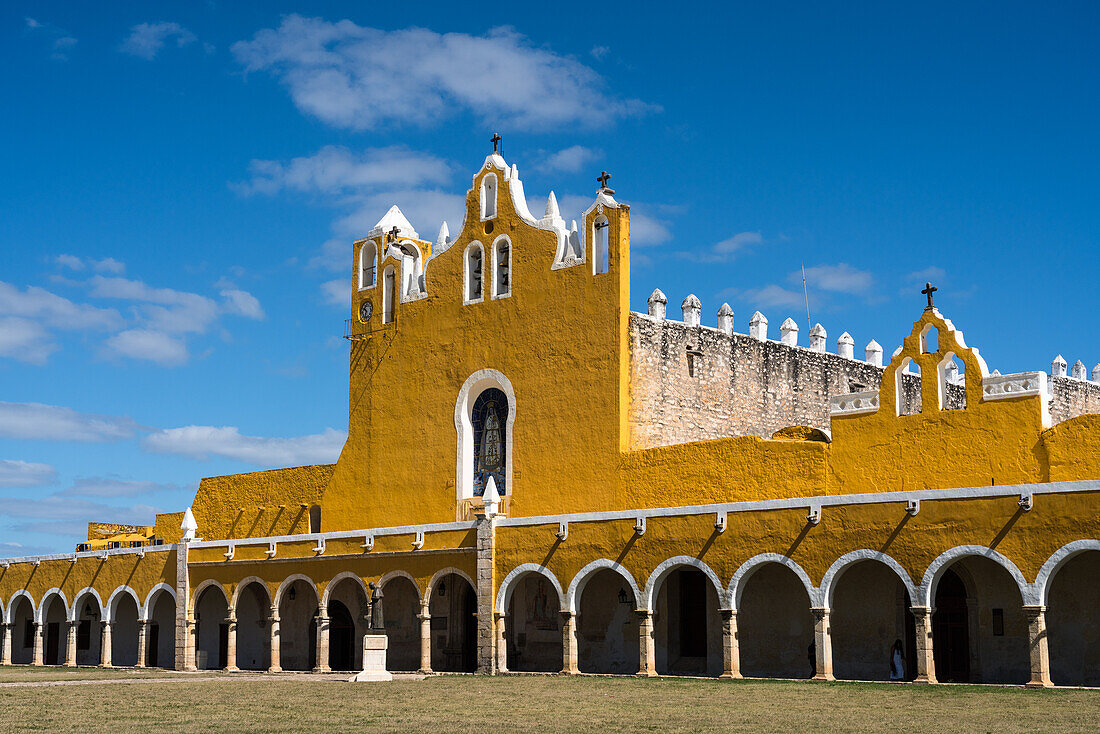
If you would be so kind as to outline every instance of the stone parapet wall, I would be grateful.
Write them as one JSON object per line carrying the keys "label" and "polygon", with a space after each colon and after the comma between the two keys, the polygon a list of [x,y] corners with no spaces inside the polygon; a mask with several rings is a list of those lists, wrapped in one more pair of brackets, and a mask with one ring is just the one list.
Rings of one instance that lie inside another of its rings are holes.
{"label": "stone parapet wall", "polygon": [[1051,400],[1050,405],[1051,424],[1055,425],[1066,420],[1085,414],[1100,414],[1100,383],[1067,377],[1051,376],[1050,381]]}

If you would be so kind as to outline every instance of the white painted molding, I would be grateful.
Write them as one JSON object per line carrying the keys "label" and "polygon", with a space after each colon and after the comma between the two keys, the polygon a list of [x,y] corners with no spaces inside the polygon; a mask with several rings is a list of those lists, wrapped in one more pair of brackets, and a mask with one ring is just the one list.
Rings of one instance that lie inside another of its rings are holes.
{"label": "white painted molding", "polygon": [[114,622],[115,620],[118,604],[123,596],[128,595],[133,599],[138,615],[138,619],[142,618],[143,605],[140,597],[134,589],[127,585],[123,585],[118,587],[113,591],[108,599],[104,608],[104,617],[103,621]]}
{"label": "white painted molding", "polygon": [[566,593],[566,605],[564,611],[576,613],[579,599],[588,581],[600,570],[607,569],[619,574],[629,585],[634,595],[635,605],[642,605],[645,598],[633,576],[625,567],[618,563],[609,559],[603,558],[591,562],[583,567],[576,575],[571,582]]}
{"label": "white painted molding", "polygon": [[878,412],[880,402],[878,390],[869,390],[855,393],[829,396],[830,417],[860,415]]}
{"label": "white painted molding", "polygon": [[165,583],[157,583],[146,596],[141,617],[147,621],[150,621],[156,601],[156,595],[161,592],[168,594],[173,599],[173,606],[177,604],[177,599],[175,589]]}
{"label": "white painted molding", "polygon": [[266,602],[265,608],[273,607],[273,603],[269,588],[264,580],[256,576],[248,576],[237,582],[229,605],[231,609],[236,610],[240,596],[246,588],[254,583],[258,585],[262,588]]}
{"label": "white painted molding", "polygon": [[[415,591],[417,600],[417,606],[420,607],[424,599],[424,593],[416,579],[409,573],[403,570],[391,570],[381,576],[375,584],[384,590],[385,585],[398,578],[406,579],[411,583]],[[370,599],[370,592],[369,585],[363,584],[363,590],[365,595],[368,600]]]}
{"label": "white painted molding", "polygon": [[967,557],[982,557],[996,562],[1008,571],[1015,581],[1021,596],[1021,602],[1025,605],[1038,604],[1038,596],[1015,564],[1001,553],[987,547],[975,545],[961,545],[944,552],[933,561],[926,570],[918,591],[922,606],[933,606],[936,586],[945,571],[955,562]]}
{"label": "white painted molding", "polygon": [[552,585],[557,594],[559,604],[558,608],[564,610],[566,602],[566,596],[557,577],[546,567],[533,563],[525,563],[516,567],[506,575],[500,586],[497,596],[495,610],[500,613],[506,613],[516,585],[525,577],[530,574],[542,575]]}
{"label": "white painted molding", "polygon": [[467,378],[460,389],[455,403],[454,422],[457,436],[456,459],[456,512],[461,510],[463,500],[473,498],[473,437],[472,416],[473,406],[478,396],[486,389],[497,388],[504,393],[508,401],[508,412],[505,429],[505,477],[504,496],[511,498],[513,491],[513,430],[517,409],[516,395],[510,380],[502,373],[490,367],[476,371]]}
{"label": "white painted molding", "polygon": [[818,597],[824,607],[833,608],[833,598],[837,584],[844,573],[856,564],[865,561],[871,561],[879,563],[891,569],[903,583],[909,596],[910,606],[918,605],[919,594],[917,587],[903,567],[894,559],[886,554],[869,549],[861,549],[844,554],[831,565],[824,575],[818,591]]}
{"label": "white painted molding", "polygon": [[1094,539],[1084,539],[1071,542],[1063,546],[1053,553],[1040,569],[1033,585],[1033,598],[1037,599],[1038,604],[1046,606],[1048,602],[1050,588],[1057,573],[1066,563],[1079,554],[1090,551],[1100,551],[1100,540]]}
{"label": "white painted molding", "polygon": [[43,612],[48,608],[47,602],[52,596],[56,596],[61,600],[67,621],[69,616],[70,605],[65,595],[59,587],[54,587],[47,590],[43,595],[37,607],[36,614],[36,621],[40,624],[45,624],[46,620],[43,617]]}
{"label": "white painted molding", "polygon": [[652,613],[656,611],[655,605],[660,585],[668,575],[678,568],[685,567],[695,568],[703,572],[710,581],[716,593],[719,608],[727,608],[728,594],[717,574],[704,562],[692,556],[680,555],[668,559],[659,564],[650,575],[646,584],[643,601],[644,609]]}
{"label": "white painted molding", "polygon": [[984,377],[982,382],[983,392],[983,399],[988,401],[1033,396],[1048,396],[1047,381],[1047,376],[1044,371],[1031,372]]}
{"label": "white painted molding", "polygon": [[814,586],[805,570],[796,562],[784,555],[773,553],[763,553],[755,556],[742,564],[734,574],[727,588],[727,599],[731,609],[739,610],[741,606],[741,597],[745,586],[751,576],[765,566],[773,563],[781,565],[793,571],[802,583],[807,594],[810,607],[821,607],[818,589]]}
{"label": "white painted molding", "polygon": [[[328,605],[330,601],[333,590],[341,583],[346,580],[353,580],[367,600],[370,596],[367,585],[357,573],[350,571],[342,571],[333,577],[326,583],[321,602],[321,608],[327,613]],[[420,595],[420,590],[414,579],[412,584],[417,591],[418,599]]]}
{"label": "white painted molding", "polygon": [[13,593],[13,595],[9,598],[6,610],[4,610],[4,622],[8,624],[14,624],[13,612],[17,603],[20,598],[26,598],[30,604],[31,610],[31,620],[37,619],[37,606],[34,599],[28,591],[21,589]]}
{"label": "white painted molding", "polygon": [[469,575],[460,569],[453,567],[446,567],[436,572],[429,581],[427,589],[424,595],[424,600],[430,605],[431,599],[438,581],[448,575],[453,574],[457,575],[464,579],[470,586],[476,597],[478,590],[477,585]]}
{"label": "white painted molding", "polygon": [[[91,587],[84,587],[77,592],[74,596],[74,600],[68,616],[68,621],[73,622],[78,620],[80,613],[78,609],[83,598],[90,595],[96,600],[101,617],[104,615],[105,606],[102,599],[97,590]],[[141,607],[139,604],[139,612]]]}
{"label": "white painted molding", "polygon": [[314,597],[319,602],[321,595],[317,588],[316,584],[309,576],[302,574],[292,574],[284,579],[280,584],[277,590],[272,604],[277,607],[280,605],[283,595],[295,581],[303,581],[311,587],[314,593]]}

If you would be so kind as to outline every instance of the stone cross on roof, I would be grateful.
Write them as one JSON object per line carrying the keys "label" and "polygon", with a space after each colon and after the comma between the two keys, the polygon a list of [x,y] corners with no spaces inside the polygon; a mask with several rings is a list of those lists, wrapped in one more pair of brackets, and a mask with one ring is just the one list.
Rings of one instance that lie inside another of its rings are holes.
{"label": "stone cross on roof", "polygon": [[498,133],[494,133],[491,140],[494,146],[494,154],[497,154],[499,149],[499,145],[503,138]]}
{"label": "stone cross on roof", "polygon": [[391,241],[396,242],[398,238],[400,230],[395,224],[388,234],[390,235]]}
{"label": "stone cross on roof", "polygon": [[614,191],[607,185],[609,180],[611,176],[605,169],[598,178],[597,176],[597,180],[600,184],[601,190],[613,195]]}
{"label": "stone cross on roof", "polygon": [[929,282],[926,282],[926,287],[920,292],[927,296],[927,309],[933,308],[933,294],[939,289],[935,287]]}

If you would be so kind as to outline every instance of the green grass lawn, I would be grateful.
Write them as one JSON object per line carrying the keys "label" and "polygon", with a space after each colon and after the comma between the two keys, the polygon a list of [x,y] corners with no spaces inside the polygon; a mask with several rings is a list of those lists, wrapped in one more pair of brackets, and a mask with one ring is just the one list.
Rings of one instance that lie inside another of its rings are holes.
{"label": "green grass lawn", "polygon": [[[385,683],[350,684],[340,680],[318,680],[305,676],[273,676],[260,680],[222,675],[211,681],[202,676],[146,673],[175,679],[130,683],[0,688],[0,731],[135,731],[141,728],[170,726],[186,731],[398,731],[431,732],[584,731],[733,731],[737,730],[858,732],[933,731],[1011,732],[1095,730],[1100,719],[1100,690],[1026,690],[1021,688],[679,679],[445,676]],[[137,671],[51,671],[0,668],[4,680],[42,681],[58,674],[71,679],[134,678]]]}

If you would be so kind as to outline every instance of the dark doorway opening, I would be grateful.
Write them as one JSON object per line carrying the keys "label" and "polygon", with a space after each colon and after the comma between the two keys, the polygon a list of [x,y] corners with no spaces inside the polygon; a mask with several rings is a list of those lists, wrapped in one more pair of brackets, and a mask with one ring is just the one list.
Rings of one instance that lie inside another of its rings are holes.
{"label": "dark doorway opening", "polygon": [[330,619],[329,626],[329,667],[334,670],[348,671],[354,669],[354,624],[350,612],[341,601],[329,601],[327,612]]}
{"label": "dark doorway opening", "polygon": [[960,577],[948,569],[938,583],[935,601],[935,612],[933,616],[933,638],[936,675],[938,681],[965,682],[970,680],[970,650],[967,593],[965,585]]}

